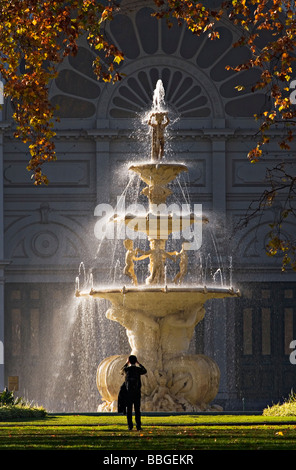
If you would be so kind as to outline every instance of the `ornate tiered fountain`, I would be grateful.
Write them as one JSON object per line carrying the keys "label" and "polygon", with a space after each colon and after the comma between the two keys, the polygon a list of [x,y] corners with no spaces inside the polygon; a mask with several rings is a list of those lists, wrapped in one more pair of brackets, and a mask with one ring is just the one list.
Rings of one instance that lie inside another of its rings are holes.
{"label": "ornate tiered fountain", "polygon": [[[205,317],[205,302],[211,299],[218,299],[239,295],[230,287],[183,286],[183,280],[187,272],[189,245],[184,239],[181,251],[168,252],[166,246],[169,236],[176,231],[183,231],[194,224],[203,224],[209,222],[206,218],[191,212],[186,217],[168,213],[160,213],[159,208],[164,206],[171,191],[168,186],[180,173],[189,171],[183,163],[163,162],[165,138],[165,128],[169,122],[168,114],[161,105],[162,83],[158,82],[153,106],[148,121],[152,135],[150,161],[130,166],[129,170],[138,174],[140,178],[146,185],[142,192],[149,200],[149,208],[145,214],[135,214],[115,215],[111,222],[125,225],[143,233],[149,238],[150,249],[146,251],[134,248],[132,239],[124,240],[126,251],[124,274],[129,277],[132,284],[116,288],[92,289],[87,293],[77,292],[77,296],[86,296],[110,300],[110,307],[105,314],[107,318],[121,324],[125,328],[131,349],[130,353],[136,355],[149,371],[142,381],[142,409],[146,411],[201,411],[213,409],[210,404],[218,393],[220,376],[218,365],[210,358],[204,355],[188,354],[189,346],[197,324]],[[116,411],[118,391],[122,382],[121,368],[126,361],[126,355],[115,355],[105,359],[99,364],[97,372],[97,386],[103,401],[99,408],[100,411]],[[144,284],[139,285],[135,265],[147,258],[149,259],[149,272]],[[178,266],[177,274],[171,283],[167,283],[165,267],[168,259],[175,261]]]}

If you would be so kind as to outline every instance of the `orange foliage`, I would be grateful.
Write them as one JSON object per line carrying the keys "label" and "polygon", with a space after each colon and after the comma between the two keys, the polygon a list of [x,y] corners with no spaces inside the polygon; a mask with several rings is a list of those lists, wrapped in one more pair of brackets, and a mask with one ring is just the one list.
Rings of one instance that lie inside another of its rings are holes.
{"label": "orange foliage", "polygon": [[[68,54],[76,54],[78,47],[78,38],[87,32],[90,45],[100,52],[94,63],[94,71],[97,76],[107,82],[114,82],[122,79],[117,67],[124,58],[124,51],[119,51],[115,45],[110,43],[104,32],[106,22],[112,21],[114,13],[121,10],[114,0],[71,0],[67,2],[56,0],[0,0],[0,71],[5,81],[5,95],[11,98],[14,108],[14,118],[17,124],[16,136],[29,143],[31,157],[27,169],[32,172],[35,185],[49,182],[42,171],[42,163],[56,158],[53,140],[54,134],[54,111],[48,97],[48,85],[57,75],[58,66]],[[253,90],[266,89],[273,102],[274,113],[263,113],[255,118],[260,122],[261,137],[249,154],[250,160],[254,162],[260,160],[262,146],[268,141],[267,133],[271,126],[279,122],[294,122],[296,111],[289,99],[288,92],[292,74],[296,36],[296,22],[294,0],[226,0],[217,8],[208,8],[208,1],[180,0],[155,0],[155,18],[165,18],[169,27],[173,26],[170,19],[175,18],[180,24],[185,23],[193,34],[198,35],[205,33],[213,40],[220,40],[216,27],[220,20],[226,17],[241,29],[242,35],[234,46],[238,47],[242,45],[248,46],[253,56],[247,61],[234,68],[237,72],[254,67],[261,68],[261,76]],[[263,32],[270,36],[263,47],[258,48],[257,43]],[[280,142],[281,148],[289,148],[290,132]],[[108,65],[107,69],[102,66],[100,58],[103,53]],[[20,65],[23,61],[25,70],[20,72]],[[238,82],[237,90],[244,90]]]}
{"label": "orange foliage", "polygon": [[54,133],[54,110],[49,100],[48,93],[48,85],[57,75],[57,67],[65,57],[71,54],[75,55],[78,48],[77,42],[80,36],[87,31],[89,44],[103,51],[109,63],[107,70],[101,71],[99,55],[95,62],[95,69],[98,75],[107,81],[118,81],[120,77],[112,62],[119,63],[123,58],[123,54],[113,45],[109,44],[101,30],[104,23],[111,20],[114,7],[110,0],[105,6],[95,0],[76,0],[68,2],[53,0],[0,0],[0,71],[5,83],[4,93],[11,98],[14,110],[14,116],[17,126],[15,136],[29,143],[30,157],[27,169],[32,172],[32,177],[35,185],[48,184],[47,176],[42,172],[42,163],[56,159],[55,148],[53,141]]}

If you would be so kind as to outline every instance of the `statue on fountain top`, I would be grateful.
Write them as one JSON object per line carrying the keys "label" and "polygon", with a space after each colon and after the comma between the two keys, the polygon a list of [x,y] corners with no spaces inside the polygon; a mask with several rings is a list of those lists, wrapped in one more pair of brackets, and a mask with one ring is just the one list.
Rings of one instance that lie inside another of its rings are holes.
{"label": "statue on fountain top", "polygon": [[152,140],[151,157],[152,161],[156,161],[161,160],[164,155],[164,131],[170,121],[168,117],[168,112],[152,112],[150,116],[148,123],[152,128]]}

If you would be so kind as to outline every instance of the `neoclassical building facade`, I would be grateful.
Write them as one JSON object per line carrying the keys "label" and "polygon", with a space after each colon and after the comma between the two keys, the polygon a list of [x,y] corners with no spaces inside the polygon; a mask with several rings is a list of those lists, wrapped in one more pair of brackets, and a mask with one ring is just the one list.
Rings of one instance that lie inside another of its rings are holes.
{"label": "neoclassical building facade", "polygon": [[[185,27],[175,24],[170,30],[164,22],[151,17],[152,7],[149,1],[137,1],[137,8],[129,8],[133,2],[123,1],[121,10],[110,24],[108,35],[126,54],[120,70],[126,76],[114,86],[97,80],[92,69],[95,53],[82,38],[77,56],[67,58],[60,67],[59,75],[50,88],[51,101],[58,107],[60,122],[56,124],[57,161],[46,165],[49,187],[34,187],[26,168],[28,148],[13,137],[12,111],[8,101],[3,108],[1,125],[0,218],[0,388],[17,383],[17,393],[55,410],[95,411],[99,397],[96,391],[95,372],[100,356],[88,356],[80,341],[82,325],[72,328],[80,312],[74,304],[75,281],[82,261],[93,268],[94,275],[105,279],[120,260],[103,248],[97,253],[99,242],[94,233],[95,209],[98,204],[108,203],[114,206],[128,184],[127,161],[147,158],[149,151],[141,117],[151,106],[153,93],[157,80],[162,80],[172,123],[167,146],[168,157],[185,162],[189,169],[186,187],[192,204],[201,204],[213,224],[217,249],[226,273],[241,293],[240,298],[208,303],[204,321],[198,327],[193,348],[214,358],[221,369],[220,389],[216,401],[227,410],[256,410],[287,397],[296,383],[296,366],[290,363],[290,342],[296,338],[296,275],[289,271],[281,273],[281,259],[267,257],[265,248],[268,226],[278,208],[273,207],[262,218],[254,219],[244,230],[234,231],[238,221],[244,216],[251,201],[257,199],[266,187],[266,169],[283,159],[293,160],[295,149],[283,155],[277,143],[279,136],[274,134],[264,159],[256,165],[249,164],[247,154],[254,144],[257,130],[253,115],[269,105],[271,98],[261,91],[250,91],[259,74],[257,69],[236,73],[225,69],[225,65],[237,65],[249,57],[248,49],[231,47],[240,34],[233,25],[224,21],[219,25],[220,39],[212,42],[206,35],[196,38]],[[95,319],[100,313],[95,308],[90,340],[93,347],[109,340],[114,354],[127,352],[124,332],[115,326],[110,340],[105,338],[106,326]],[[63,393],[50,401],[47,392],[56,378]],[[56,369],[56,347],[67,364],[59,373]],[[87,374],[91,375],[91,390],[80,390]],[[81,356],[89,357],[88,364],[79,364]],[[239,83],[245,86],[240,92],[234,87]],[[285,228],[295,232],[296,225]],[[71,393],[66,394],[70,383]]]}

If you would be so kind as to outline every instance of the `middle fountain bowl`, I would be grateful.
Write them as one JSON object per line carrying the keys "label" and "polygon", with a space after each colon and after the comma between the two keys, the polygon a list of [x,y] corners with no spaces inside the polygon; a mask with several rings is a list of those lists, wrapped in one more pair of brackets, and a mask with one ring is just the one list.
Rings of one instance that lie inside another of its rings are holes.
{"label": "middle fountain bowl", "polygon": [[142,190],[142,194],[148,198],[149,202],[149,211],[144,214],[123,214],[125,215],[115,214],[109,221],[120,224],[123,223],[134,231],[146,234],[149,240],[153,240],[158,239],[167,240],[170,234],[174,232],[182,232],[195,223],[207,223],[208,219],[204,216],[200,217],[192,213],[182,214],[161,213],[163,207],[159,208],[158,206],[165,203],[168,197],[173,192],[166,186],[171,182],[182,172],[188,172],[188,168],[185,164],[177,163],[160,163],[148,162],[129,166],[129,170],[136,172],[147,186]]}

